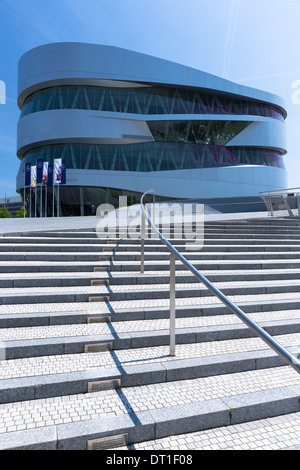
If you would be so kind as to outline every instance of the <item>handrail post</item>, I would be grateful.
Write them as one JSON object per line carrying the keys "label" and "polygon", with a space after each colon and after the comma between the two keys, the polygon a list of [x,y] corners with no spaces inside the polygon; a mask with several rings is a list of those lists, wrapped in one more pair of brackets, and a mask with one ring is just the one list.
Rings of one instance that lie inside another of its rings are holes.
{"label": "handrail post", "polygon": [[141,212],[141,269],[141,273],[144,273],[144,254],[145,248],[144,250],[145,242],[145,217],[142,211]]}
{"label": "handrail post", "polygon": [[272,196],[270,195],[268,196],[270,211],[272,218],[274,215],[272,200]]}
{"label": "handrail post", "polygon": [[299,197],[299,193],[297,193],[296,196],[297,207],[298,211],[298,215],[300,215],[300,206]]}
{"label": "handrail post", "polygon": [[[151,212],[151,219],[154,226],[155,224],[155,193],[153,190],[153,196]],[[152,227],[150,225],[151,233],[150,231],[151,235],[151,237],[152,239],[155,235],[155,233]]]}
{"label": "handrail post", "polygon": [[176,314],[175,307],[175,255],[171,250],[170,257],[170,356],[175,356],[175,347],[176,343],[175,338],[175,318]]}

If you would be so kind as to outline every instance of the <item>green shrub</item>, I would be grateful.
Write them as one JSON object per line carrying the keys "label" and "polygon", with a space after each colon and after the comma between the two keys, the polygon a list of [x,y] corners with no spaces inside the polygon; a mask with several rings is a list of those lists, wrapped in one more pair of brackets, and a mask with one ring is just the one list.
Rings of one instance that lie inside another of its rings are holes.
{"label": "green shrub", "polygon": [[0,210],[0,218],[11,218],[12,216],[12,215],[8,210],[6,206],[4,204]]}
{"label": "green shrub", "polygon": [[[24,218],[24,206],[23,206],[17,211],[16,216],[18,218]],[[25,211],[25,217],[28,217],[28,214],[26,208]]]}

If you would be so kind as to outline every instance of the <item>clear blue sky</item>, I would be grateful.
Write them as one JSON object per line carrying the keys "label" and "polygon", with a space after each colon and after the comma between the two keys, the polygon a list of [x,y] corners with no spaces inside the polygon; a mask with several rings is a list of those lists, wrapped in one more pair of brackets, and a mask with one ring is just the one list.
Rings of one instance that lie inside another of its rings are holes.
{"label": "clear blue sky", "polygon": [[108,0],[0,0],[0,79],[6,83],[6,104],[0,104],[0,197],[15,195],[15,179],[19,164],[16,154],[16,131],[19,112],[17,105],[17,70],[19,58],[31,48],[51,42],[72,41],[106,44],[130,49],[174,61],[250,86],[277,94],[286,100],[288,140],[288,153],[286,163],[290,187],[300,187],[300,154],[299,150],[300,116],[300,0]]}

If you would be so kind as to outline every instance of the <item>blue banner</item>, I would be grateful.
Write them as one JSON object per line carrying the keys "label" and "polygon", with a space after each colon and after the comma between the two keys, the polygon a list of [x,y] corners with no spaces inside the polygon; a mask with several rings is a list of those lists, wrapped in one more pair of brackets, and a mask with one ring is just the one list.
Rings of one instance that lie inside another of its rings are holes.
{"label": "blue banner", "polygon": [[48,178],[47,185],[48,187],[52,187],[53,185],[53,165],[48,165]]}
{"label": "blue banner", "polygon": [[36,183],[37,185],[41,185],[42,184],[43,176],[43,164],[44,164],[43,160],[39,159],[37,161],[37,179]]}
{"label": "blue banner", "polygon": [[61,184],[66,184],[66,162],[64,161],[62,161],[61,172]]}
{"label": "blue banner", "polygon": [[26,163],[25,166],[25,187],[30,187],[31,185],[31,163]]}

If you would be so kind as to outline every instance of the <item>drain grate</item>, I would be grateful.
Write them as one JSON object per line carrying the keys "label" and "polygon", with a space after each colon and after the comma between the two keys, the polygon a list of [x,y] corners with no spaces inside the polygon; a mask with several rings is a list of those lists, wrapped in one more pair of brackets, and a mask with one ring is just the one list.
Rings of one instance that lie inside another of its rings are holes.
{"label": "drain grate", "polygon": [[89,297],[89,302],[109,302],[110,300],[110,296],[108,295],[100,295],[102,296],[97,296]]}
{"label": "drain grate", "polygon": [[109,255],[111,256],[99,256],[99,259],[97,260],[102,261],[113,261],[113,256]]}
{"label": "drain grate", "polygon": [[102,381],[88,383],[88,393],[96,392],[101,391],[116,389],[121,387],[121,380],[119,379],[114,379],[110,380]]}
{"label": "drain grate", "polygon": [[92,440],[87,442],[87,450],[105,450],[111,448],[123,446],[127,445],[128,439],[128,434],[121,434],[123,435],[110,436],[98,439]]}
{"label": "drain grate", "polygon": [[109,284],[109,280],[103,279],[98,279],[96,280],[91,280],[91,286],[104,286],[102,285],[108,286]]}
{"label": "drain grate", "polygon": [[100,266],[102,267],[94,267],[94,272],[110,272],[110,267],[104,267]]}
{"label": "drain grate", "polygon": [[112,349],[113,344],[110,342],[111,343],[107,343],[91,344],[85,345],[84,350],[85,353],[101,352],[106,351],[111,351]]}
{"label": "drain grate", "polygon": [[92,317],[88,317],[87,319],[87,323],[105,323],[103,322],[111,323],[111,316],[104,314],[105,315],[100,315]]}

